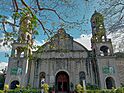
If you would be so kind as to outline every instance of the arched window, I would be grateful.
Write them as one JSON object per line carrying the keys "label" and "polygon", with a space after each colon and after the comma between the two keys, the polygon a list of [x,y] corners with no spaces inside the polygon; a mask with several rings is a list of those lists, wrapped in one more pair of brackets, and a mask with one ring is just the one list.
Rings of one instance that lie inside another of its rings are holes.
{"label": "arched window", "polygon": [[45,79],[46,75],[45,72],[41,72],[39,76],[39,87],[42,87],[42,83],[43,85],[45,83]]}
{"label": "arched window", "polygon": [[30,40],[30,36],[28,34],[27,36],[27,40]]}
{"label": "arched window", "polygon": [[82,71],[79,73],[79,78],[81,85],[83,81],[84,80],[86,79],[85,73],[86,72]]}
{"label": "arched window", "polygon": [[85,72],[83,71],[82,70],[79,74],[80,81],[81,80],[85,80]]}
{"label": "arched window", "polygon": [[27,35],[27,43],[31,42],[30,41],[30,37],[31,36]]}

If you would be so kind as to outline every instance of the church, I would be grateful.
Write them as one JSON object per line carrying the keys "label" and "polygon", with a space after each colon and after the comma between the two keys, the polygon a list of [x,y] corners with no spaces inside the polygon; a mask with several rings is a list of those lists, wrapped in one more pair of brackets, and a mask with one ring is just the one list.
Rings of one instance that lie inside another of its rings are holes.
{"label": "church", "polygon": [[[20,25],[19,38],[19,39],[12,44],[12,50],[11,55],[9,58],[7,75],[6,76],[5,84],[9,85],[9,88],[12,89],[16,88],[16,84],[18,84],[22,87],[23,86],[25,87],[29,85],[33,88],[41,88],[41,83],[45,82],[46,83],[51,87],[55,86],[55,89],[56,93],[62,92],[67,93],[70,91],[74,90],[76,84],[82,83],[84,80],[86,86],[90,84],[98,87],[102,89],[105,88],[110,89],[113,87],[117,88],[124,84],[124,58],[116,55],[113,52],[113,48],[112,44],[111,39],[107,38],[104,23],[104,19],[103,15],[95,11],[91,18],[92,35],[91,42],[91,49],[93,50],[89,50],[81,44],[75,41],[74,41],[73,37],[66,32],[64,28],[60,28],[54,36],[47,42],[43,45],[39,47],[37,51],[32,51],[32,49],[30,45],[32,44],[32,37],[31,33],[26,32],[25,34],[23,31],[23,27],[22,29]],[[21,25],[23,25],[24,24],[26,29],[31,30],[27,28],[30,22],[30,18],[28,16],[24,21],[25,23],[22,22]],[[31,60],[30,56],[32,56]]]}

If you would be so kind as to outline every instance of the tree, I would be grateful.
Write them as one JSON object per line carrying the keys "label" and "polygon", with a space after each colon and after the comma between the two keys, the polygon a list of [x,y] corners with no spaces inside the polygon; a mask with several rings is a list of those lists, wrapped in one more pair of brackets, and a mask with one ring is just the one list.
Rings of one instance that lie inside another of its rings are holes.
{"label": "tree", "polygon": [[105,23],[107,30],[108,34],[110,34],[112,39],[114,51],[117,52],[117,51],[122,52],[124,51],[123,49],[124,39],[123,40],[124,36],[123,34],[124,32],[124,0],[100,0],[102,1],[98,3],[101,5],[101,10],[105,17]]}
{"label": "tree", "polygon": [[[82,27],[81,24],[83,23],[82,18],[83,17],[75,17],[80,15],[79,8],[81,4],[80,5],[80,0],[11,0],[5,1],[7,0],[1,0],[0,3],[1,14],[0,15],[0,33],[3,33],[4,35],[4,41],[3,45],[11,45],[7,43],[9,42],[7,41],[12,41],[16,39],[17,39],[20,24],[27,15],[28,14],[31,18],[31,23],[30,28],[33,32],[33,38],[35,38],[35,36],[42,33],[43,32],[49,37],[55,33],[56,29],[63,27],[69,29],[67,28],[72,28],[77,27],[78,29]],[[5,11],[2,11],[3,10]],[[39,32],[40,31],[42,32]]]}
{"label": "tree", "polygon": [[101,0],[99,4],[104,7],[101,8],[103,14],[105,15],[107,28],[109,32],[115,32],[119,30],[117,29],[124,28],[124,0]]}

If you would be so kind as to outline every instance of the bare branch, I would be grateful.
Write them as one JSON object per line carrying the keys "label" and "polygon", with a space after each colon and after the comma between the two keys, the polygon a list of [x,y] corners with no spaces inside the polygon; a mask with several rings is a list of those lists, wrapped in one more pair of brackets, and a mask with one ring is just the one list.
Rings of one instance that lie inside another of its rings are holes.
{"label": "bare branch", "polygon": [[56,10],[48,8],[41,8],[38,0],[36,0],[37,5],[39,10],[42,10],[40,11],[44,10],[48,10],[54,12],[58,17],[58,18],[63,20],[56,11]]}
{"label": "bare branch", "polygon": [[[27,8],[28,8],[28,9],[30,12],[33,18],[34,16],[34,15],[30,7],[26,4],[24,0],[21,0],[22,4]],[[40,20],[37,18],[37,20],[40,24],[42,26],[43,30],[48,36],[49,37],[50,37],[46,30],[46,29]]]}
{"label": "bare branch", "polygon": [[49,30],[45,28],[42,22],[38,19],[37,19],[40,24],[41,25],[43,29],[45,34],[47,34],[48,37],[50,38],[50,37],[46,30]]}
{"label": "bare branch", "polygon": [[16,0],[12,0],[15,12],[18,12],[19,8],[18,7],[17,1]]}
{"label": "bare branch", "polygon": [[8,25],[19,27],[19,25],[17,25],[8,21],[0,21],[0,23],[5,24],[10,24]]}
{"label": "bare branch", "polygon": [[22,4],[29,10],[33,18],[34,15],[30,8],[25,2],[24,0],[21,0]]}
{"label": "bare branch", "polygon": [[2,23],[3,29],[3,30],[6,34],[8,32],[6,31],[4,22]]}
{"label": "bare branch", "polygon": [[59,19],[60,19],[64,22],[71,24],[71,23],[78,24],[82,24],[82,21],[81,23],[77,22],[71,22],[67,21],[60,17],[60,16],[57,12],[56,10],[49,8],[41,8],[38,0],[36,0],[36,3],[38,7],[38,9],[42,11],[45,10],[51,11],[55,13]]}

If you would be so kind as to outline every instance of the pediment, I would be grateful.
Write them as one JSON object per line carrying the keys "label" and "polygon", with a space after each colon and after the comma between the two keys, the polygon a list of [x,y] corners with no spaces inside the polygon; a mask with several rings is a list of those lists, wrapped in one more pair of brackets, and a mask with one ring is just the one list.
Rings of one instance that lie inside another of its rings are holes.
{"label": "pediment", "polygon": [[58,30],[57,34],[56,34],[47,42],[38,49],[38,52],[42,51],[46,51],[55,50],[56,51],[61,50],[65,50],[70,51],[68,50],[73,51],[71,50],[76,50],[81,51],[79,50],[84,51],[88,51],[84,46],[77,42],[73,40],[73,37],[66,33],[64,29],[62,29],[62,28]]}

